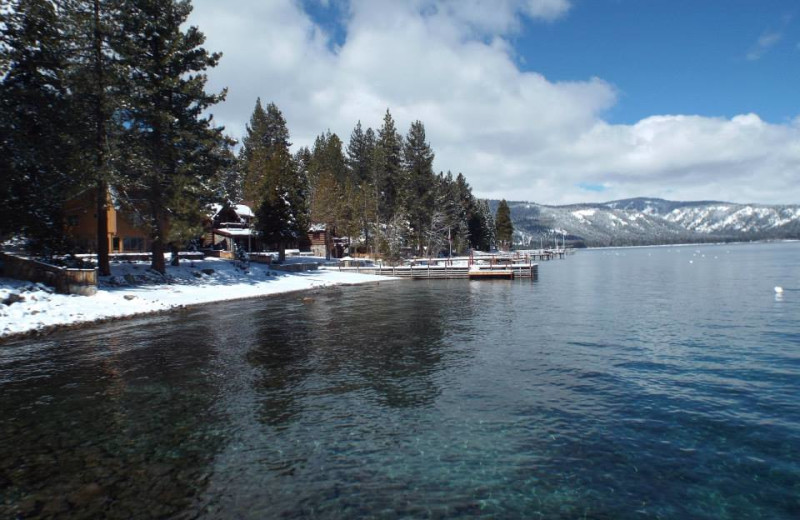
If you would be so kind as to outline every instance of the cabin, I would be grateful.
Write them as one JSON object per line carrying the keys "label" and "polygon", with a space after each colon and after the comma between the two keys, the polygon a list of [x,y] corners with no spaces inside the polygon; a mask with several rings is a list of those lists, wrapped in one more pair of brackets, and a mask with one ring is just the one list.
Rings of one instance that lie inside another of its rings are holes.
{"label": "cabin", "polygon": [[[110,253],[142,253],[150,250],[151,242],[147,227],[141,218],[135,212],[123,209],[119,203],[113,190],[109,190],[107,209],[108,230],[107,239]],[[88,189],[67,201],[64,206],[65,230],[66,235],[74,241],[79,251],[86,253],[97,253],[97,205],[96,190]]]}
{"label": "cabin", "polygon": [[350,242],[348,237],[339,237],[336,233],[336,228],[323,223],[317,223],[310,226],[308,233],[308,238],[311,244],[310,248],[313,255],[328,258],[343,258],[349,248]]}
{"label": "cabin", "polygon": [[205,231],[203,239],[203,247],[217,251],[225,251],[233,253],[236,245],[243,250],[250,252],[262,250],[262,243],[258,232],[253,228],[254,222],[254,214],[249,206],[241,204],[213,204],[209,215],[204,224]]}

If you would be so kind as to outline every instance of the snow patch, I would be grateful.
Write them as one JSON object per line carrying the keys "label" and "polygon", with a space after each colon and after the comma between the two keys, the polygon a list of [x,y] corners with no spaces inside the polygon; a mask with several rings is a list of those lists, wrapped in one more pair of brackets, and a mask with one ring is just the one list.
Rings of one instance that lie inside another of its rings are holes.
{"label": "snow patch", "polygon": [[355,284],[391,280],[389,277],[346,272],[318,270],[294,273],[272,270],[265,264],[252,264],[245,270],[238,263],[222,259],[208,258],[201,261],[182,261],[180,266],[168,266],[165,276],[150,270],[147,262],[128,262],[112,264],[112,276],[100,278],[97,294],[93,296],[82,296],[55,294],[48,286],[0,277],[0,303],[0,316],[0,337],[43,329],[52,326],[69,325],[167,310],[185,306],[270,295],[347,284]]}

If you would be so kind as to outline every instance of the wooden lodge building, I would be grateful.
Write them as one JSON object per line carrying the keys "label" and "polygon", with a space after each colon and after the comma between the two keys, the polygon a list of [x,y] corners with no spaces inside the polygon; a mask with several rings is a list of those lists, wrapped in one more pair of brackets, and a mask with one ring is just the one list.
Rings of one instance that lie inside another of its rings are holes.
{"label": "wooden lodge building", "polygon": [[317,224],[312,224],[308,232],[308,238],[311,244],[310,248],[313,255],[328,258],[343,258],[348,250],[350,243],[349,238],[345,237],[339,237],[336,233],[336,227],[319,223]]}
{"label": "wooden lodge building", "polygon": [[[110,253],[124,253],[133,252],[142,253],[150,251],[151,245],[149,234],[139,216],[135,212],[121,210],[111,191],[108,195],[107,213],[108,227],[108,241]],[[74,240],[79,250],[86,252],[97,252],[97,204],[96,193],[95,189],[88,189],[64,204],[65,230],[67,236]]]}
{"label": "wooden lodge building", "polygon": [[234,205],[226,204],[213,204],[212,213],[204,223],[203,248],[222,251],[235,252],[235,246],[248,252],[261,251],[263,246],[258,233],[254,228],[254,214],[249,206],[241,204]]}
{"label": "wooden lodge building", "polygon": [[[232,257],[236,246],[248,252],[264,251],[270,244],[264,244],[254,226],[254,213],[248,205],[214,204],[206,219],[202,223],[204,231],[199,244],[202,249],[220,251],[219,256]],[[148,228],[136,212],[122,207],[116,199],[113,190],[109,190],[107,208],[109,253],[150,253],[151,241]],[[97,207],[95,190],[89,189],[66,202],[64,208],[66,234],[75,242],[80,252],[91,253],[97,252]],[[308,231],[307,238],[300,247],[309,248],[314,256],[329,258],[341,258],[346,255],[350,244],[349,237],[339,237],[334,226],[323,224],[313,224]]]}

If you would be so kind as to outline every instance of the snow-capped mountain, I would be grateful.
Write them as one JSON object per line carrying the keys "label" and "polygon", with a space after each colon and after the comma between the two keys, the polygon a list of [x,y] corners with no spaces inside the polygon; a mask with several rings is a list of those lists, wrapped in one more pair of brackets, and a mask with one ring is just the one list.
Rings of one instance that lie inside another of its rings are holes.
{"label": "snow-capped mountain", "polygon": [[[800,205],[776,205],[740,204],[712,201],[678,202],[652,198],[637,198],[600,203],[560,206],[548,206],[525,202],[509,202],[517,242],[534,246],[552,241],[554,236],[566,235],[567,241],[577,245],[596,246],[660,244],[694,242],[800,238]],[[497,201],[492,201],[492,207],[496,208]]]}

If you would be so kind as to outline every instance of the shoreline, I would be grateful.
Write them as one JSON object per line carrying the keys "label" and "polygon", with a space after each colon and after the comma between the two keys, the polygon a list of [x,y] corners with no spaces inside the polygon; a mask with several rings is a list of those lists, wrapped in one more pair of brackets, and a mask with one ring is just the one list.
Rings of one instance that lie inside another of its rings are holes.
{"label": "shoreline", "polygon": [[759,244],[791,243],[800,242],[800,239],[766,239],[764,240],[725,242],[710,242],[688,243],[664,244],[637,245],[623,246],[596,246],[581,248],[572,248],[576,251],[596,251],[620,249],[662,248],[679,247],[723,246],[733,246]]}
{"label": "shoreline", "polygon": [[351,283],[342,283],[333,285],[317,286],[301,289],[228,299],[215,300],[199,303],[192,303],[177,305],[173,307],[123,315],[99,317],[95,319],[61,324],[54,324],[5,335],[0,334],[0,349],[4,344],[17,340],[46,336],[58,332],[72,330],[78,330],[114,321],[131,320],[191,310],[207,305],[237,302],[248,300],[254,300],[280,298],[314,291],[329,290],[344,287],[350,287],[379,284],[385,281],[397,281],[397,278],[382,277],[386,280],[373,280]]}
{"label": "shoreline", "polygon": [[143,263],[128,262],[112,265],[112,276],[101,278],[96,295],[82,296],[55,294],[52,289],[41,284],[0,277],[0,301],[7,301],[11,296],[16,300],[9,304],[0,304],[0,345],[24,338],[45,336],[57,331],[76,329],[120,319],[132,319],[192,308],[210,304],[304,293],[311,290],[369,284],[396,280],[391,277],[321,270],[293,273],[270,270],[268,266],[253,264],[247,272],[237,269],[234,263],[226,260],[208,259],[197,262],[187,262],[177,267],[168,267],[166,279],[150,272]]}

